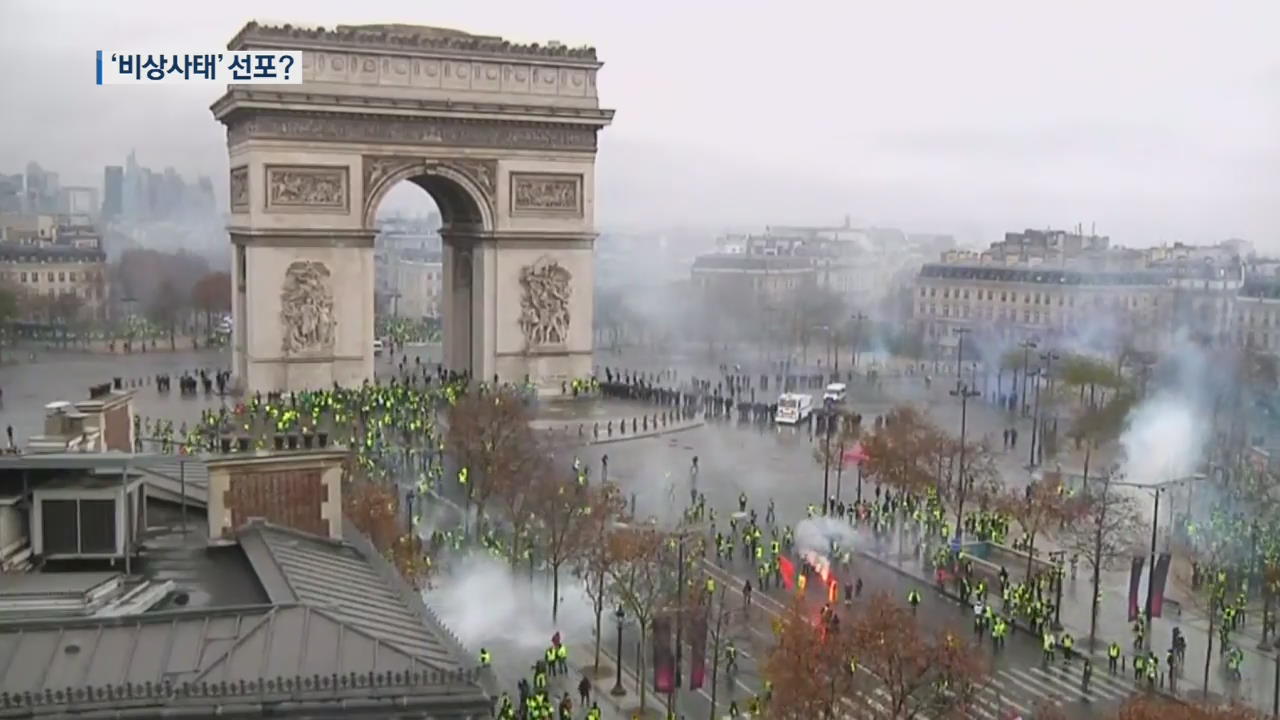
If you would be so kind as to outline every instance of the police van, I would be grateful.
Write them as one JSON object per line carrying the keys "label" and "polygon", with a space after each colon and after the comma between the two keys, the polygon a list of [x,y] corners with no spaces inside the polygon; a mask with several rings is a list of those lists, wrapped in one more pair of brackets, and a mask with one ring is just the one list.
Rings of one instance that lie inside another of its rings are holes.
{"label": "police van", "polygon": [[779,424],[798,424],[809,419],[813,409],[813,399],[811,395],[794,393],[783,393],[778,400],[775,422]]}

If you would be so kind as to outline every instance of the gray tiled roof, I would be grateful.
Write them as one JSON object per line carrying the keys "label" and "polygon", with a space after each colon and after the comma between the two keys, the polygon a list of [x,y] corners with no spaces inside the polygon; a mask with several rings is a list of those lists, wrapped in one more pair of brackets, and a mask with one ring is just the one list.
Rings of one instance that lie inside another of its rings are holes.
{"label": "gray tiled roof", "polygon": [[441,670],[455,670],[465,665],[446,631],[399,592],[374,564],[352,545],[265,524],[251,524],[240,531],[240,544],[273,603],[297,602],[327,610],[343,621]]}
{"label": "gray tiled roof", "polygon": [[[376,653],[377,639],[343,628],[336,620],[310,608],[294,606],[277,608],[259,607],[216,613],[160,613],[135,616],[119,623],[68,623],[60,625],[6,626],[0,633],[0,657],[10,659],[0,667],[0,686],[11,692],[131,683],[237,680],[248,677],[270,677],[288,675],[410,668],[415,662],[403,653],[384,647]],[[280,641],[279,632],[289,637],[305,637],[305,642],[290,648]],[[287,652],[264,652],[270,643]]]}

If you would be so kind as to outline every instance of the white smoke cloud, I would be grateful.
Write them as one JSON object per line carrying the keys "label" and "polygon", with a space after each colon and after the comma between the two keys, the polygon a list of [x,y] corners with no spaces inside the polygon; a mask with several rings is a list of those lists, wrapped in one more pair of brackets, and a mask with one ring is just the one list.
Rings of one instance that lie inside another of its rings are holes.
{"label": "white smoke cloud", "polygon": [[537,657],[549,644],[553,634],[559,629],[566,643],[580,643],[593,636],[594,618],[592,606],[581,583],[565,570],[561,571],[560,588],[561,599],[557,622],[552,623],[550,581],[539,576],[531,583],[526,571],[515,575],[507,564],[488,555],[475,554],[458,560],[455,569],[426,594],[426,599],[439,618],[469,650],[483,647],[504,647]]}
{"label": "white smoke cloud", "polygon": [[1173,390],[1162,390],[1136,408],[1130,415],[1124,432],[1120,439],[1125,458],[1123,466],[1127,481],[1145,485],[1157,484],[1194,473],[1200,464],[1209,432],[1206,417],[1189,398]]}

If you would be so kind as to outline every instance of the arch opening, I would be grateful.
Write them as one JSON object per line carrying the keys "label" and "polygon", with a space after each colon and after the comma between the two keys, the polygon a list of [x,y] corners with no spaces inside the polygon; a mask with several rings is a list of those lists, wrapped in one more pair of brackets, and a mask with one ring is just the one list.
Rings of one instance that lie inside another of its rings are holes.
{"label": "arch opening", "polygon": [[477,189],[450,168],[406,168],[371,190],[373,199],[369,210],[378,233],[375,242],[375,326],[379,332],[373,340],[376,364],[389,374],[416,370],[425,365],[429,372],[440,366],[450,371],[467,372],[474,370],[477,314],[481,305],[474,274],[473,239],[492,225],[486,202],[477,199]]}

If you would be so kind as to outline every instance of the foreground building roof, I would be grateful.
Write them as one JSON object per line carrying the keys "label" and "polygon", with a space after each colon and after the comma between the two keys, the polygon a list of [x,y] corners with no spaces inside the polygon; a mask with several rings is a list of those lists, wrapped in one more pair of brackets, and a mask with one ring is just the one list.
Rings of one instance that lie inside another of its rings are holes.
{"label": "foreground building roof", "polygon": [[326,707],[349,717],[430,707],[432,716],[468,715],[487,705],[473,670],[443,670],[345,622],[330,610],[299,605],[278,605],[201,611],[162,612],[122,618],[53,623],[10,624],[0,628],[0,717],[59,717],[252,716],[268,714],[306,716],[327,715]]}

